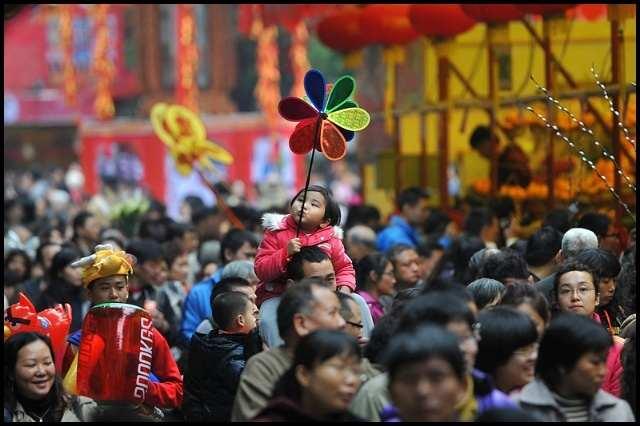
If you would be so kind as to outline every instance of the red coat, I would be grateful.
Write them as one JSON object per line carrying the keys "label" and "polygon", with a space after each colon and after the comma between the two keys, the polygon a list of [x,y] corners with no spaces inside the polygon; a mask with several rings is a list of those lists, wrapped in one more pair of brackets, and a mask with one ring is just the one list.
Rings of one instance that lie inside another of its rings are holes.
{"label": "red coat", "polygon": [[[296,237],[296,223],[291,215],[266,214],[263,218],[263,224],[266,229],[255,259],[255,273],[260,281],[256,292],[259,305],[265,300],[278,296],[284,292],[286,283],[285,279],[286,267],[289,258],[287,254],[287,245],[290,240]],[[354,291],[356,287],[355,274],[352,262],[346,253],[341,240],[341,229],[337,227],[325,227],[309,234],[301,232],[299,236],[302,246],[317,246],[327,253],[331,259],[336,276],[337,286],[346,285]]]}
{"label": "red coat", "polygon": [[[623,372],[623,368],[621,360],[621,354],[624,344],[622,340],[617,336],[613,336],[613,343],[608,352],[606,361],[607,371],[601,389],[619,398],[621,394],[621,381]],[[599,323],[601,323],[600,317],[597,313],[593,313],[592,318]]]}

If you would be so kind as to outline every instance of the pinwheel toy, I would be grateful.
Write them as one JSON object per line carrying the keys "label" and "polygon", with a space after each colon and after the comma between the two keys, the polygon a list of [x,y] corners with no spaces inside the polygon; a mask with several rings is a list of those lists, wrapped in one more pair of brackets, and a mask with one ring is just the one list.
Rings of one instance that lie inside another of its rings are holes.
{"label": "pinwheel toy", "polygon": [[[366,128],[370,121],[370,115],[351,98],[355,90],[355,80],[350,76],[344,76],[338,79],[332,87],[326,100],[326,86],[324,77],[318,70],[312,69],[305,74],[304,85],[307,96],[304,100],[296,97],[288,97],[281,100],[278,106],[279,113],[284,119],[298,123],[289,139],[289,146],[293,153],[303,155],[312,151],[305,187],[301,212],[305,203],[315,152],[317,150],[323,153],[328,160],[334,161],[342,159],[346,154],[346,142],[352,139],[356,131],[360,131]],[[299,233],[299,225],[296,233]]]}
{"label": "pinwheel toy", "polygon": [[153,128],[156,134],[168,148],[175,162],[177,171],[183,175],[188,175],[195,169],[201,179],[214,194],[218,205],[225,213],[234,227],[244,229],[244,225],[235,215],[215,188],[204,175],[202,169],[215,172],[215,164],[230,165],[233,161],[232,155],[226,150],[214,142],[207,140],[205,126],[197,115],[186,107],[179,105],[171,105],[164,103],[157,103],[152,107],[150,117]]}

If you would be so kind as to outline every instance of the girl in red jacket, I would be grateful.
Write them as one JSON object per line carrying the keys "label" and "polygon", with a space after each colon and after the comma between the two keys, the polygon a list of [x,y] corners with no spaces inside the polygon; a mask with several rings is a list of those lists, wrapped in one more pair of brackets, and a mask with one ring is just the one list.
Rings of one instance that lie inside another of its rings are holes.
{"label": "girl in red jacket", "polygon": [[339,207],[327,189],[318,185],[311,185],[308,189],[300,227],[300,235],[295,237],[304,198],[304,188],[290,202],[290,214],[286,215],[267,214],[263,215],[263,225],[266,229],[255,259],[255,272],[260,281],[256,292],[258,305],[264,301],[282,294],[286,288],[286,265],[292,256],[305,246],[317,246],[327,253],[331,259],[335,273],[337,289],[351,293],[355,290],[355,273],[351,259],[346,255],[342,240],[342,230],[337,226],[340,222],[341,216]]}

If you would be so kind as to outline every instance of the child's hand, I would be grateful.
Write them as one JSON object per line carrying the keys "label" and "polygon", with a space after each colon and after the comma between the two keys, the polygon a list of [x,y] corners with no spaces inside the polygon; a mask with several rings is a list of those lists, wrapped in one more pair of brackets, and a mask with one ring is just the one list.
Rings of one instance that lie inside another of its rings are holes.
{"label": "child's hand", "polygon": [[301,247],[301,243],[299,238],[294,238],[289,241],[287,245],[287,252],[288,256],[291,256],[296,253],[300,251]]}
{"label": "child's hand", "polygon": [[341,292],[346,294],[350,294],[352,293],[352,289],[349,287],[345,285],[339,285],[337,288],[337,290]]}

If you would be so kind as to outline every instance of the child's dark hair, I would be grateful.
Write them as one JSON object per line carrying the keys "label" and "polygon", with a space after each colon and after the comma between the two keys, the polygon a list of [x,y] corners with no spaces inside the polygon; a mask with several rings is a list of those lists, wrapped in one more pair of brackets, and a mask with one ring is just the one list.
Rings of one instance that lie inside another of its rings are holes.
{"label": "child's dark hair", "polygon": [[250,301],[247,295],[243,293],[235,291],[230,291],[217,295],[214,300],[212,305],[213,311],[213,318],[216,324],[223,330],[227,331],[233,327],[233,322],[237,315],[244,314]]}
{"label": "child's dark hair", "polygon": [[[339,225],[341,218],[341,212],[338,204],[333,198],[331,191],[319,185],[309,185],[307,192],[317,192],[321,194],[324,198],[326,203],[325,209],[325,213],[323,219],[329,220],[329,226],[334,226]],[[304,194],[304,187],[293,197],[290,203],[290,206],[302,195]]]}

